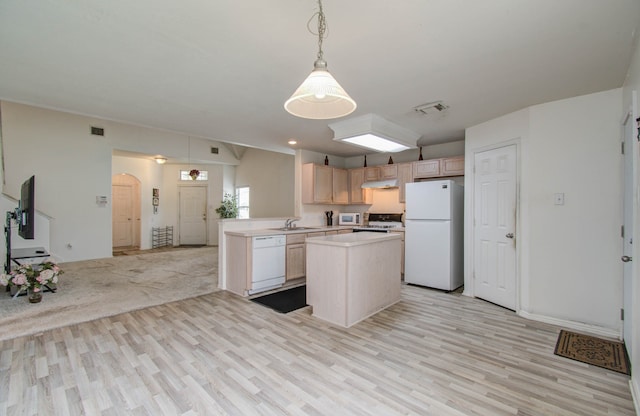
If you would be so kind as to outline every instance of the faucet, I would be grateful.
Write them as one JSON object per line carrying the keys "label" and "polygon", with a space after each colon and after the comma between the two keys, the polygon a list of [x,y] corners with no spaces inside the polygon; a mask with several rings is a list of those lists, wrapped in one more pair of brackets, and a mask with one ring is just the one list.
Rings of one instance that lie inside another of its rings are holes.
{"label": "faucet", "polygon": [[293,228],[293,223],[296,221],[298,221],[298,219],[288,219],[285,221],[285,225],[284,228],[289,229],[289,228]]}

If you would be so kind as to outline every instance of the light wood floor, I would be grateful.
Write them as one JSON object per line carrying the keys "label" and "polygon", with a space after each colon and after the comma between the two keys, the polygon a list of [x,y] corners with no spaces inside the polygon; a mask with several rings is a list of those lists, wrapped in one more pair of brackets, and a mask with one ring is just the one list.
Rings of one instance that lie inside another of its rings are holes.
{"label": "light wood floor", "polygon": [[284,315],[226,292],[217,293],[2,342],[0,346],[0,415],[196,415],[529,415],[634,415],[627,376],[553,355],[559,328],[519,318],[514,313],[480,300],[404,285],[401,302],[350,329],[336,328],[311,316],[309,307]]}

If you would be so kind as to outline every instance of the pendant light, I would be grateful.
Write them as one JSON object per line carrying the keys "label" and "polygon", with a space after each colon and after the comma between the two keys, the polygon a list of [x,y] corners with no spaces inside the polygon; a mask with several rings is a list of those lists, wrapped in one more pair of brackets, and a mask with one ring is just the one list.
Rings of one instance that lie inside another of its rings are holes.
{"label": "pendant light", "polygon": [[319,11],[312,16],[308,23],[317,15],[318,21],[318,52],[313,71],[284,104],[285,110],[295,116],[310,119],[331,119],[345,116],[353,112],[357,106],[355,102],[332,76],[327,69],[327,64],[323,57],[322,44],[327,27],[321,1],[318,0]]}

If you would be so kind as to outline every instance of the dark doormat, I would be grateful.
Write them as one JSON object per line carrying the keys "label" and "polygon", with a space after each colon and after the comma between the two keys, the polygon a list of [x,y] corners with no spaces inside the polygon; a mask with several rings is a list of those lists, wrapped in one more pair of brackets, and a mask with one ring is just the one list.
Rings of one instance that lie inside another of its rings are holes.
{"label": "dark doormat", "polygon": [[623,374],[630,375],[630,369],[625,347],[623,342],[612,341],[606,340],[591,336],[575,333],[569,331],[561,330],[557,342],[555,349],[554,354],[618,372]]}
{"label": "dark doormat", "polygon": [[250,299],[252,301],[263,305],[282,313],[287,313],[307,306],[306,301],[306,285],[302,285],[297,287],[270,294]]}

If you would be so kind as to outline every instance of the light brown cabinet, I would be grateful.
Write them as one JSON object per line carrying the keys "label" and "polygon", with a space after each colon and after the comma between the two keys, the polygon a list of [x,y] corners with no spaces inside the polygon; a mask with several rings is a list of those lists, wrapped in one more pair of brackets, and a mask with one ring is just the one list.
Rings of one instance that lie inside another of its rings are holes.
{"label": "light brown cabinet", "polygon": [[370,189],[362,189],[362,185],[365,181],[365,168],[357,168],[349,170],[349,204],[368,204],[372,203],[372,193]]}
{"label": "light brown cabinet", "polygon": [[441,166],[441,176],[459,176],[464,175],[464,166],[465,168],[464,156],[460,156],[458,157],[446,158],[442,159]]}
{"label": "light brown cabinet", "polygon": [[306,234],[291,234],[286,236],[286,246],[286,281],[302,277],[304,277],[306,273],[305,267],[306,257],[305,242]]}
{"label": "light brown cabinet", "polygon": [[330,166],[308,163],[303,165],[302,170],[302,203],[309,204],[348,204],[348,170],[336,168]]}
{"label": "light brown cabinet", "polygon": [[421,161],[413,162],[413,175],[414,179],[423,178],[427,178],[440,176],[440,159],[434,159],[430,160],[425,160]]}
{"label": "light brown cabinet", "polygon": [[413,173],[414,179],[418,179],[438,177],[460,176],[464,175],[464,156],[458,156],[456,157],[424,160],[422,161],[413,162]]}
{"label": "light brown cabinet", "polygon": [[344,169],[333,168],[333,172],[332,189],[333,195],[332,199],[334,204],[349,204],[349,194],[348,175],[348,171]]}
{"label": "light brown cabinet", "polygon": [[308,237],[323,236],[329,233],[334,233],[334,231],[327,232],[320,232],[304,233],[288,234],[286,237],[286,264],[285,277],[286,281],[295,279],[305,277],[306,273],[306,250],[305,239]]}
{"label": "light brown cabinet", "polygon": [[375,181],[379,180],[380,176],[380,171],[379,167],[368,167],[364,168],[364,178],[365,182],[370,181]]}
{"label": "light brown cabinet", "polygon": [[386,165],[379,166],[379,178],[383,180],[386,179],[396,179],[398,176],[398,165],[394,164],[388,165],[390,164]]}
{"label": "light brown cabinet", "polygon": [[406,199],[405,194],[405,184],[413,182],[413,163],[402,163],[397,165],[397,173],[399,192],[399,202],[405,202]]}
{"label": "light brown cabinet", "polygon": [[404,268],[405,248],[405,232],[403,231],[392,231],[394,230],[390,231],[393,232],[397,233],[401,235],[401,255],[400,259],[401,265],[401,273],[404,274]]}

